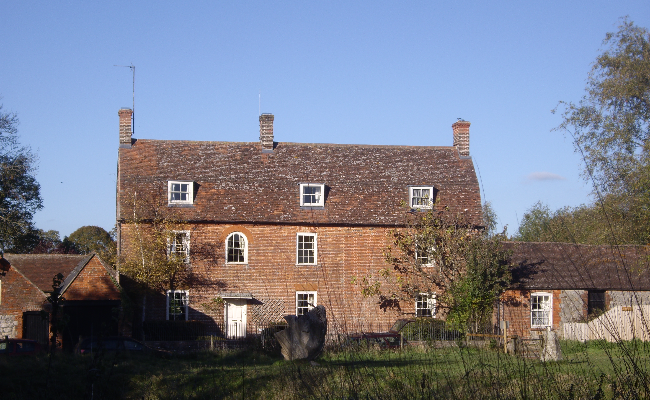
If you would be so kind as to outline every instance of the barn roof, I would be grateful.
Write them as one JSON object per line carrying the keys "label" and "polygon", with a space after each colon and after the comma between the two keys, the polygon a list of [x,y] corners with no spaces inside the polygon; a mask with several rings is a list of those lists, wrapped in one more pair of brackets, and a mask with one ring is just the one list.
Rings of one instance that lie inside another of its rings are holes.
{"label": "barn roof", "polygon": [[[4,258],[10,263],[11,267],[18,271],[30,281],[40,290],[44,292],[52,292],[53,278],[59,273],[63,274],[64,279],[61,286],[64,292],[71,283],[95,254],[87,255],[55,254],[4,254]],[[114,274],[107,268],[107,272],[112,275]],[[100,260],[103,266],[107,266]]]}
{"label": "barn roof", "polygon": [[570,289],[591,290],[650,290],[650,253],[645,246],[600,246],[564,243],[544,242],[506,242],[503,246],[513,251],[512,258],[513,288],[536,290]]}

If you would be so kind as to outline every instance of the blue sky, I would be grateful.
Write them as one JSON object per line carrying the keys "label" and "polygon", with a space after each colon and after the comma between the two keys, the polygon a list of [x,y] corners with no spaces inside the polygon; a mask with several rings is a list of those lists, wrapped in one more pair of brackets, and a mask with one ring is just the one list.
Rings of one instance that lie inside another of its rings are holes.
{"label": "blue sky", "polygon": [[58,230],[62,237],[85,225],[97,225],[109,230],[114,226],[119,107],[132,107],[132,70],[114,65],[135,65],[135,138],[234,141],[258,141],[258,110],[275,114],[275,140],[291,142],[409,145],[452,145],[451,125],[459,117],[471,122],[470,152],[481,181],[483,199],[492,202],[501,223],[514,233],[523,214],[539,200],[554,208],[590,203],[590,188],[580,177],[581,164],[569,138],[552,130],[561,120],[550,112],[560,100],[578,101],[584,93],[585,79],[607,32],[616,31],[620,17],[627,16],[639,26],[650,27],[650,1],[603,1],[488,2],[398,1],[167,2],[7,1],[0,3],[0,36],[3,42],[0,63],[0,94],[5,111],[18,112],[20,140],[39,155],[37,176],[45,206],[34,218],[37,228]]}

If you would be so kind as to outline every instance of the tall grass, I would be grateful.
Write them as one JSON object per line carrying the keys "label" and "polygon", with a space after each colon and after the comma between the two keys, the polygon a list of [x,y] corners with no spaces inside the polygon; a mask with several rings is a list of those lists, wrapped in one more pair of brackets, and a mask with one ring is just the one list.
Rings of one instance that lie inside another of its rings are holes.
{"label": "tall grass", "polygon": [[[562,342],[564,361],[543,363],[537,360],[505,354],[495,349],[481,349],[465,346],[460,341],[457,346],[440,348],[426,347],[409,347],[402,350],[384,350],[373,348],[330,348],[316,363],[283,361],[279,355],[249,350],[223,350],[216,352],[202,352],[169,358],[113,356],[98,358],[57,353],[48,372],[47,357],[0,359],[0,399],[325,399],[581,399],[612,398],[633,399],[649,397],[646,382],[649,369],[650,348],[645,342],[610,343],[597,341],[588,343]],[[633,354],[634,365],[627,354]]]}

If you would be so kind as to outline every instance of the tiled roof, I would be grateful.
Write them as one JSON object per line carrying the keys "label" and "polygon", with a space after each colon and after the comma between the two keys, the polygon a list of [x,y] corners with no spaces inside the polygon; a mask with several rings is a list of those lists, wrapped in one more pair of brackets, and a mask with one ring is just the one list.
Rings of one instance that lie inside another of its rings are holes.
{"label": "tiled roof", "polygon": [[540,242],[508,242],[503,245],[512,250],[513,273],[514,288],[541,290],[563,289],[600,290],[650,290],[650,254],[644,246],[596,246],[564,243]]}
{"label": "tiled roof", "polygon": [[48,292],[52,291],[53,278],[59,273],[63,274],[64,279],[69,276],[72,271],[81,264],[85,264],[89,256],[85,255],[49,254],[4,254],[4,258],[8,260],[12,268],[16,269],[38,287],[41,291]]}
{"label": "tiled roof", "polygon": [[[471,158],[460,157],[456,147],[391,146],[278,143],[272,153],[262,153],[260,143],[208,142],[152,140],[138,139],[130,149],[124,148],[119,149],[119,169],[118,188],[120,196],[119,219],[129,215],[127,196],[137,190],[140,197],[148,191],[166,199],[167,180],[192,180],[198,185],[193,206],[179,209],[183,219],[191,221],[387,225],[400,225],[403,221],[404,210],[400,205],[408,202],[408,185],[434,186],[440,206],[446,205],[457,211],[467,210],[470,217],[479,225],[481,203],[478,183]],[[301,209],[299,202],[299,183],[326,184],[326,199],[324,209]]]}

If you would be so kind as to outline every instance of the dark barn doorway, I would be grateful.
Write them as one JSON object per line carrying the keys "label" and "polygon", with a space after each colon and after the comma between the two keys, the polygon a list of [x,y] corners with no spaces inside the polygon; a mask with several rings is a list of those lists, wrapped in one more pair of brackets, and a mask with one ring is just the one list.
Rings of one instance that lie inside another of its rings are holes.
{"label": "dark barn doorway", "polygon": [[23,339],[28,339],[37,341],[42,347],[47,349],[49,333],[49,320],[50,314],[38,311],[23,312]]}
{"label": "dark barn doorway", "polygon": [[62,336],[62,345],[64,350],[72,351],[78,342],[80,337],[118,336],[118,320],[120,301],[66,301],[62,309],[66,321]]}

